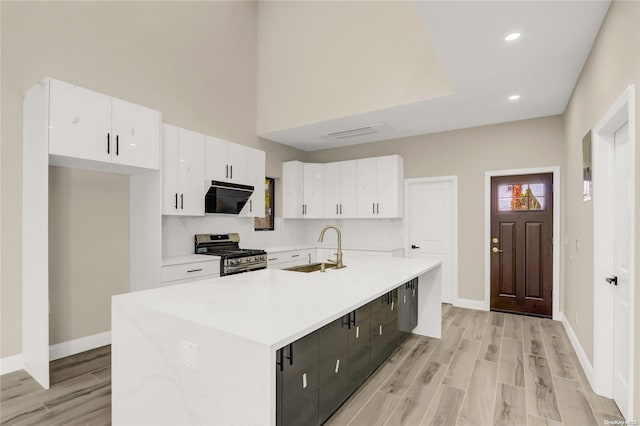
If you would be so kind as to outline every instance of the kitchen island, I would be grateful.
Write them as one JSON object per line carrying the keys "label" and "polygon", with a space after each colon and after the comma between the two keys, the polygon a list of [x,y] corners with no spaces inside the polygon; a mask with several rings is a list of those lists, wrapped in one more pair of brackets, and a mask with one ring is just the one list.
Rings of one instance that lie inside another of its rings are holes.
{"label": "kitchen island", "polygon": [[393,258],[377,259],[353,257],[344,269],[307,273],[279,270],[264,270],[115,296],[112,301],[112,420],[114,425],[246,425],[272,425],[276,423],[276,375],[279,350],[414,279],[419,278],[417,324],[412,333],[439,338],[441,325],[440,288],[440,262],[435,260]]}

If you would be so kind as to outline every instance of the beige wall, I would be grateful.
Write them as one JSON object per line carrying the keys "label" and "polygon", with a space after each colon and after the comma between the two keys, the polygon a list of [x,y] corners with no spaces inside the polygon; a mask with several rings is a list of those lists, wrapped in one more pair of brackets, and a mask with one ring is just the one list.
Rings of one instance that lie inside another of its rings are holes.
{"label": "beige wall", "polygon": [[[262,149],[267,150],[267,173],[279,178],[282,160],[304,159],[306,153],[255,137],[256,109],[257,7],[255,2],[6,2],[1,3],[1,61],[2,213],[1,328],[0,357],[21,353],[21,254],[22,94],[43,77],[50,76],[160,110],[166,122]],[[100,270],[100,261],[89,253],[79,250],[72,256],[61,256],[55,260],[74,264],[67,269],[52,270],[52,313],[70,309],[68,303],[83,298],[87,283],[81,276],[83,270]],[[52,342],[89,335],[100,329],[107,319],[91,317],[108,313],[103,304],[101,310],[94,309],[90,316],[80,306],[52,320]],[[55,232],[68,234],[58,236],[60,244],[66,240],[70,247],[79,247],[84,243],[65,222],[64,211],[82,202],[71,194],[68,205],[56,206],[51,225]],[[68,188],[81,188],[87,176],[83,174],[54,171],[51,189],[62,193]],[[106,281],[115,280],[108,288],[92,293],[97,300],[123,290],[125,273],[102,278]],[[96,216],[84,215],[79,217],[81,229],[93,229],[102,225]],[[106,193],[125,191],[122,182],[104,176],[111,186],[103,188]],[[109,243],[110,250],[128,251],[128,242],[115,240]],[[58,293],[59,286],[64,286],[70,300]],[[128,262],[121,260],[119,270],[128,270]],[[75,328],[68,328],[72,314]]]}
{"label": "beige wall", "polygon": [[405,104],[452,93],[451,85],[443,70],[437,53],[430,42],[422,21],[413,2],[400,1],[259,1],[258,26],[258,113],[257,128],[259,134],[296,127]]}
{"label": "beige wall", "polygon": [[[635,369],[635,415],[640,417],[640,329],[637,325],[640,317],[640,294],[637,283],[640,266],[640,239],[637,234],[640,229],[640,182],[638,178],[640,171],[640,134],[637,129],[640,122],[640,109],[638,105],[640,92],[640,2],[614,1],[611,6],[574,91],[565,113],[566,146],[565,161],[566,178],[564,182],[565,232],[570,244],[564,250],[564,297],[563,310],[589,358],[593,361],[593,260],[593,203],[582,201],[582,139],[588,130],[592,129],[629,84],[636,84],[636,136],[635,145],[636,191],[635,195],[636,207],[636,234],[635,259],[636,281],[635,304],[636,308]],[[580,251],[575,249],[575,239],[580,239]],[[594,170],[594,179],[597,179],[598,170]]]}
{"label": "beige wall", "polygon": [[562,165],[564,136],[561,116],[549,117],[453,131],[333,149],[310,152],[306,160],[321,162],[395,154],[404,157],[405,178],[453,175],[458,175],[458,206],[459,297],[467,299],[484,300],[484,249],[487,243],[484,238],[485,171],[548,166],[558,166]]}
{"label": "beige wall", "polygon": [[50,316],[50,343],[54,344],[110,330],[110,299],[113,294],[126,293],[129,289],[129,178],[125,175],[101,173],[58,167],[49,167],[50,230],[49,234],[50,266],[49,270],[51,311]]}

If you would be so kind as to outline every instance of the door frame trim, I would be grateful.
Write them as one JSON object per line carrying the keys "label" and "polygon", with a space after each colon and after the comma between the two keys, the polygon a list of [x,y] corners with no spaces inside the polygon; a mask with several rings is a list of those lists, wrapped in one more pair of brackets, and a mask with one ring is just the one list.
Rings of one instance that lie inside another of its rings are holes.
{"label": "door frame trim", "polygon": [[453,228],[452,245],[452,273],[453,291],[452,300],[453,304],[457,306],[458,302],[458,275],[458,209],[458,179],[457,175],[451,175],[447,176],[428,177],[414,178],[408,178],[404,179],[404,210],[405,214],[404,225],[404,241],[405,253],[410,244],[409,231],[409,221],[406,217],[406,212],[408,212],[410,199],[409,194],[409,188],[411,184],[444,182],[451,182],[453,186],[452,207],[453,212],[452,223]]}
{"label": "door frame trim", "polygon": [[[612,228],[613,220],[612,213],[608,207],[612,204],[613,192],[606,190],[613,185],[613,180],[614,133],[624,122],[628,122],[631,157],[632,189],[630,194],[632,210],[631,214],[630,269],[630,315],[629,340],[630,344],[629,387],[629,413],[621,413],[628,419],[633,419],[634,367],[635,273],[635,190],[635,85],[628,86],[602,117],[593,130],[593,166],[598,178],[593,181],[594,186],[593,207],[594,257],[593,284],[594,288],[593,371],[593,380],[591,384],[595,392],[613,398],[614,369],[613,340],[612,326],[614,322],[613,289],[603,283],[603,279],[613,268],[613,241]],[[611,303],[602,303],[607,300]]]}
{"label": "door frame trim", "polygon": [[560,166],[550,166],[546,167],[485,171],[485,243],[484,256],[485,278],[485,295],[484,306],[486,311],[490,310],[491,285],[491,269],[490,271],[491,248],[489,242],[491,238],[491,178],[499,176],[519,175],[549,173],[553,173],[553,275],[552,318],[555,320],[560,320],[559,288],[560,276],[560,221],[561,217],[560,213],[561,207],[560,194],[561,190],[560,177]]}

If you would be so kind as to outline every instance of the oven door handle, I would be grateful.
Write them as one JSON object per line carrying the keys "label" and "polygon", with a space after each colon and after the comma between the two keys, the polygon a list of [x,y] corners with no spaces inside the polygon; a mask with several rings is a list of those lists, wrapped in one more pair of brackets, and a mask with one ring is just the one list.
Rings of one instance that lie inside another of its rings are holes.
{"label": "oven door handle", "polygon": [[239,266],[237,266],[227,267],[225,271],[224,271],[226,276],[227,275],[231,273],[239,272],[243,272],[252,270],[265,269],[267,265],[266,266],[266,262],[260,262],[258,263],[246,264]]}

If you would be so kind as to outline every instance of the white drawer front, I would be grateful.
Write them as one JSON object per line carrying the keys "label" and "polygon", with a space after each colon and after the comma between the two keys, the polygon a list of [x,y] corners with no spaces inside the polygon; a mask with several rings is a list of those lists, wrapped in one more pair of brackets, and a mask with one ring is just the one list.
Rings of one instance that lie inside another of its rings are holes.
{"label": "white drawer front", "polygon": [[279,266],[286,263],[289,266],[306,264],[310,263],[310,258],[311,250],[297,250],[295,251],[282,252],[276,253],[272,253],[267,255],[268,268],[282,268],[288,266]]}
{"label": "white drawer front", "polygon": [[220,275],[220,261],[216,260],[217,261],[196,262],[192,263],[164,266],[161,269],[161,281],[164,282],[194,278],[212,275]]}

